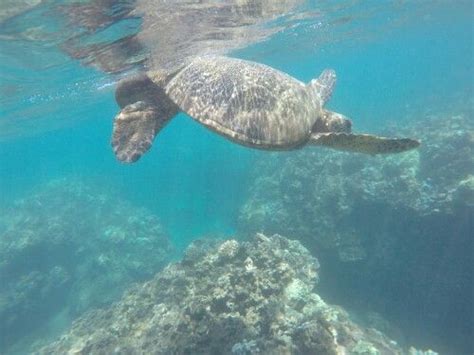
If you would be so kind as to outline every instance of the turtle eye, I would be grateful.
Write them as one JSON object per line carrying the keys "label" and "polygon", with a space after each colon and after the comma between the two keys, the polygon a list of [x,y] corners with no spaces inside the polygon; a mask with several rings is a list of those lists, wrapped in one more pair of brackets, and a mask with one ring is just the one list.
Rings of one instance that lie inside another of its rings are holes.
{"label": "turtle eye", "polygon": [[348,133],[350,133],[352,130],[352,121],[348,119],[345,119],[344,122],[344,128],[343,132]]}
{"label": "turtle eye", "polygon": [[329,131],[333,132],[337,132],[350,133],[352,124],[350,120],[348,118],[341,114],[337,113],[331,113],[331,118],[328,125],[329,125]]}

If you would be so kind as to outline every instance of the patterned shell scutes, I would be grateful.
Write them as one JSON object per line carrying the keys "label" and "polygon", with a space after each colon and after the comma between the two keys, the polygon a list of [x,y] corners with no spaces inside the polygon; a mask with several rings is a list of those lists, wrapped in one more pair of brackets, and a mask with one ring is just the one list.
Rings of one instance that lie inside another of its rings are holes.
{"label": "patterned shell scutes", "polygon": [[265,65],[226,57],[201,57],[195,59],[178,73],[166,86],[166,92],[175,103],[186,113],[211,129],[242,144],[255,147],[286,148],[303,144],[308,140],[311,128],[318,116],[319,104],[303,83],[286,74]]}

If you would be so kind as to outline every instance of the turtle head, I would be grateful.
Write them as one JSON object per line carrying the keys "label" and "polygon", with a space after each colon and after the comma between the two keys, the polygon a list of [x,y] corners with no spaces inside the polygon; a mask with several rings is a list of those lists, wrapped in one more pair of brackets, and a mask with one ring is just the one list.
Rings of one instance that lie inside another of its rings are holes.
{"label": "turtle head", "polygon": [[351,132],[352,124],[351,120],[345,116],[339,113],[334,112],[327,110],[323,110],[323,114],[325,117],[326,124],[329,132],[336,132],[349,133]]}
{"label": "turtle head", "polygon": [[336,80],[337,80],[335,71],[331,69],[325,69],[318,78],[312,80],[307,86],[310,92],[319,104],[321,111],[312,128],[312,133],[326,133],[330,132],[347,133],[351,133],[352,124],[351,120],[341,114],[323,108],[326,103],[330,98],[336,84]]}
{"label": "turtle head", "polygon": [[342,114],[327,110],[323,109],[320,117],[315,123],[312,128],[312,133],[326,133],[330,132],[345,133],[350,133],[352,128],[352,124],[351,120]]}

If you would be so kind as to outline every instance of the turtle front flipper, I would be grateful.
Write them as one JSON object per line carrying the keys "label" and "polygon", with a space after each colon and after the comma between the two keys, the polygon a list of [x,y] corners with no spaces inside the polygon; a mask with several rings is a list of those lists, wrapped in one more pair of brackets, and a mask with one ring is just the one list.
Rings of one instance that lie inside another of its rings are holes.
{"label": "turtle front flipper", "polygon": [[330,98],[335,87],[336,83],[336,74],[334,70],[330,69],[325,69],[318,78],[311,80],[307,86],[311,91],[320,101],[323,106]]}
{"label": "turtle front flipper", "polygon": [[373,135],[365,134],[339,133],[332,132],[328,133],[313,133],[310,138],[309,143],[315,145],[325,146],[331,148],[339,150],[369,154],[373,155],[378,154],[390,154],[403,152],[417,148],[421,144],[418,140],[407,138],[393,138],[381,137]]}

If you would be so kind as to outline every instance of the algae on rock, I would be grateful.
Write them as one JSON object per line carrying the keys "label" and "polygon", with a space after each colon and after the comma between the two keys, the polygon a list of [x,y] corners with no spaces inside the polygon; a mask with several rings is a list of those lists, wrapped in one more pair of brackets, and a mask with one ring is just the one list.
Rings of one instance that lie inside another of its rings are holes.
{"label": "algae on rock", "polygon": [[189,247],[182,261],[171,265],[156,275],[154,279],[128,291],[121,301],[106,309],[89,312],[74,323],[72,329],[55,342],[39,350],[39,354],[73,353],[84,354],[109,354],[113,353],[144,354],[327,354],[360,353],[360,349],[373,349],[378,354],[402,354],[403,350],[395,343],[379,332],[361,327],[351,321],[344,309],[326,304],[315,292],[318,276],[319,263],[300,243],[277,235],[270,237],[258,233],[250,241],[242,242],[231,240],[212,246],[198,242]]}
{"label": "algae on rock", "polygon": [[[408,333],[425,332],[420,338],[449,342],[454,346],[470,343],[473,328],[471,299],[473,279],[472,273],[466,272],[466,265],[474,265],[473,253],[472,224],[474,217],[474,124],[471,99],[471,108],[459,115],[447,114],[420,119],[395,130],[402,135],[419,137],[423,143],[418,150],[391,156],[369,156],[336,152],[320,149],[306,149],[286,154],[271,154],[255,164],[254,181],[249,190],[249,197],[241,209],[239,224],[240,231],[250,235],[255,232],[276,233],[298,237],[306,247],[315,252],[324,265],[325,276],[322,286],[344,304],[365,304],[368,309],[380,312],[389,311],[386,317],[399,320],[399,327],[410,329]],[[470,316],[459,316],[460,309],[471,309]],[[457,324],[450,330],[446,330],[446,324]],[[462,342],[451,342],[456,337],[463,337]]]}
{"label": "algae on rock", "polygon": [[31,195],[17,202],[0,216],[0,327],[2,335],[0,339],[0,353],[20,337],[46,327],[49,320],[62,312],[72,319],[90,308],[104,305],[116,300],[130,283],[150,278],[170,260],[171,245],[157,217],[145,210],[136,208],[100,188],[76,179],[63,179],[50,182]]}

